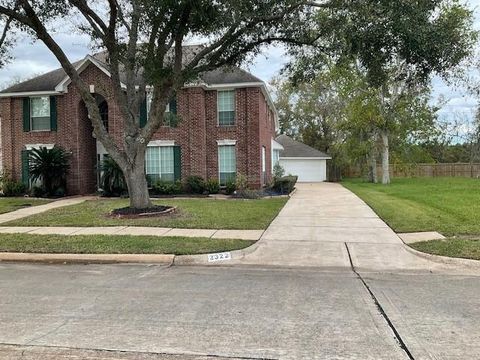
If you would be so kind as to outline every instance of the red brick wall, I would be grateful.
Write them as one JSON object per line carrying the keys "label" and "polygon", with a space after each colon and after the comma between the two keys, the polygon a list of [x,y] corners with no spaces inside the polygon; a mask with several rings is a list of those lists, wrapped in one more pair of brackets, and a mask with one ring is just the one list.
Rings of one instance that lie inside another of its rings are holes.
{"label": "red brick wall", "polygon": [[[260,88],[236,88],[236,117],[234,126],[218,126],[217,113],[216,91],[193,87],[181,90],[177,96],[177,111],[180,121],[176,128],[162,126],[151,140],[172,140],[182,148],[182,176],[199,175],[206,179],[211,178],[218,179],[218,147],[217,140],[236,140],[237,172],[246,175],[252,188],[263,186],[261,179],[261,147],[266,146],[266,166],[268,178],[271,172],[271,139],[274,135],[273,117]],[[21,179],[21,151],[26,144],[54,143],[72,152],[71,169],[67,183],[68,193],[73,194],[85,194],[95,191],[96,181],[96,141],[92,135],[92,128],[79,94],[73,86],[69,86],[66,94],[57,97],[58,115],[58,132],[23,132],[22,105],[22,98],[4,98],[0,100],[0,112],[2,120],[1,143],[4,169],[9,170],[16,179]],[[114,99],[108,75],[91,65],[80,74],[86,83],[95,85],[95,92],[103,96],[107,101],[109,110],[109,129],[120,146],[123,142],[123,120]]]}

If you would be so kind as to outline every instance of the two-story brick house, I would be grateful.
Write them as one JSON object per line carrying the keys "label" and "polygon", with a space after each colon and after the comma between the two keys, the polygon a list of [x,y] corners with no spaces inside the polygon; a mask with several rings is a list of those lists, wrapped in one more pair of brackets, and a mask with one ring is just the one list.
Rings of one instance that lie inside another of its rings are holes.
{"label": "two-story brick house", "polygon": [[[215,178],[223,184],[238,173],[245,175],[252,187],[261,188],[271,177],[272,146],[277,124],[276,112],[264,82],[244,70],[234,68],[204,73],[195,84],[187,85],[177,93],[176,99],[169,104],[166,111],[177,114],[174,118],[180,120],[173,126],[165,125],[158,130],[148,145],[146,157],[146,173],[149,178],[173,180],[196,174],[206,179]],[[101,144],[95,140],[86,109],[79,94],[61,68],[11,87],[0,92],[1,139],[0,148],[2,169],[17,179],[28,183],[28,151],[34,148],[60,146],[71,152],[71,169],[67,179],[67,190],[69,194],[92,194],[98,187],[98,164],[106,153]],[[100,56],[88,56],[75,64],[82,78],[96,96],[103,119],[110,133],[121,144],[123,120],[113,98],[112,86],[107,62]],[[140,123],[147,121],[149,101],[148,95],[140,116]]]}

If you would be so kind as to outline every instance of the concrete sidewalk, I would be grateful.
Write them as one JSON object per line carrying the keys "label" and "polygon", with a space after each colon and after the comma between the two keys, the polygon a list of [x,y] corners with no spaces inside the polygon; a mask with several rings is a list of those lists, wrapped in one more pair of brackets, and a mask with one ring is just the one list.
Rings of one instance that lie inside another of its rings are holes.
{"label": "concrete sidewalk", "polygon": [[194,229],[172,228],[150,227],[122,226],[98,227],[6,227],[0,227],[0,233],[19,234],[52,235],[63,235],[67,236],[84,235],[119,235],[142,236],[156,236],[160,237],[171,236],[194,237],[205,237],[215,239],[235,239],[257,241],[262,235],[265,230],[229,230],[207,229]]}

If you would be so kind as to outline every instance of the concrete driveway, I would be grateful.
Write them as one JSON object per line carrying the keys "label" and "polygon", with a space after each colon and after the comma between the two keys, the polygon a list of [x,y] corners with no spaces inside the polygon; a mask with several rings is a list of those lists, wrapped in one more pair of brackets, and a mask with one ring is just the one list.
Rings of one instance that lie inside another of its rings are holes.
{"label": "concrete driveway", "polygon": [[359,271],[391,271],[395,270],[414,271],[451,271],[458,270],[456,266],[449,266],[421,258],[408,251],[402,241],[386,223],[382,221],[370,207],[357,196],[339,184],[333,183],[298,183],[296,191],[256,245],[258,249],[235,263],[278,266],[350,268],[352,264]]}

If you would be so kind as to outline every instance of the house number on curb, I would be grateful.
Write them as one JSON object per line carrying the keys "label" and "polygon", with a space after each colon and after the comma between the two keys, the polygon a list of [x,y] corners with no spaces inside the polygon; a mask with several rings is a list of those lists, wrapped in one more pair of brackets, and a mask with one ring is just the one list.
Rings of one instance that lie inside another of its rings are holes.
{"label": "house number on curb", "polygon": [[213,262],[220,261],[231,260],[232,259],[231,254],[230,252],[226,252],[222,253],[208,254],[208,262]]}

